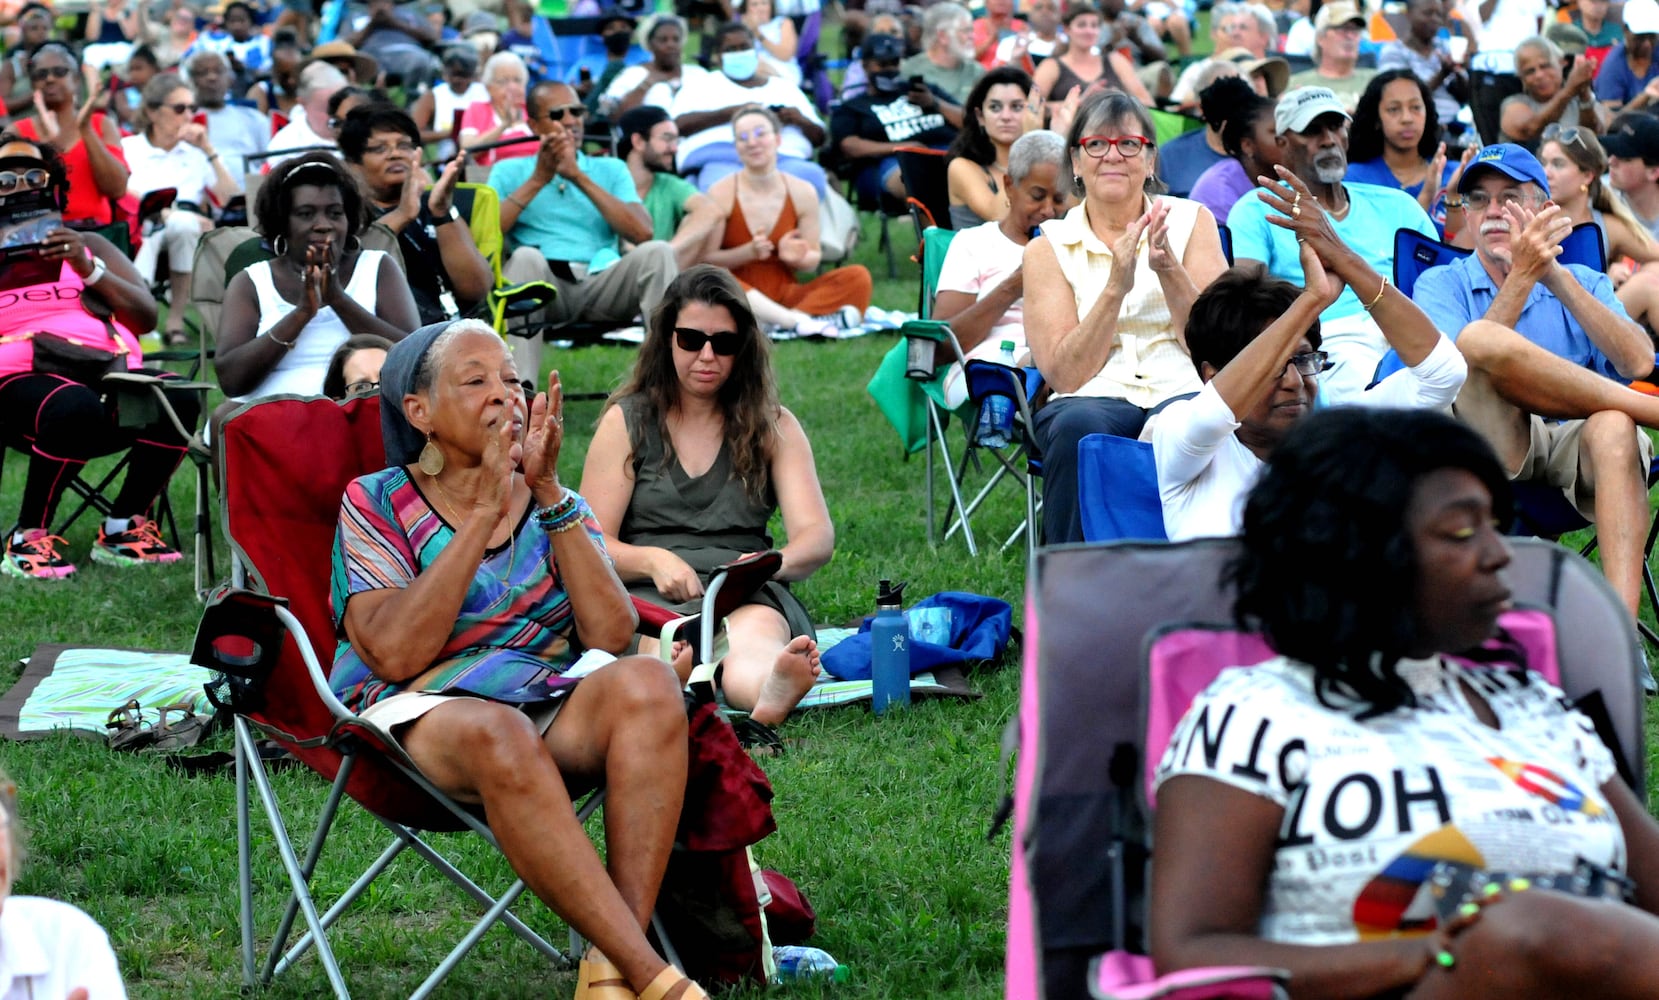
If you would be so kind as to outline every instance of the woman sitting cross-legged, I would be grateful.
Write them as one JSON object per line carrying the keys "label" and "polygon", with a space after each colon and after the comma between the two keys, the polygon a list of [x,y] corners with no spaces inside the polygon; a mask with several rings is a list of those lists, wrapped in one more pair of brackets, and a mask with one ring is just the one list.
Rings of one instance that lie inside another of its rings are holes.
{"label": "woman sitting cross-legged", "polygon": [[[136,334],[155,329],[157,309],[145,283],[126,256],[100,236],[59,227],[46,234],[38,258],[13,261],[0,270],[0,434],[5,446],[30,454],[16,527],[7,537],[0,573],[27,579],[63,579],[77,571],[64,553],[65,541],[47,529],[64,491],[88,459],[127,450],[131,461],[92,550],[92,560],[125,566],[175,562],[182,556],[164,543],[156,525],[146,516],[185,453],[186,443],[166,414],[156,413],[139,427],[117,418],[118,397],[54,369],[43,346],[47,334],[76,348],[121,356],[120,366],[158,376],[166,373],[144,370]],[[10,222],[64,205],[69,187],[64,160],[53,145],[5,133],[0,138],[0,218]],[[198,413],[195,395],[178,394],[171,401],[185,427],[194,426]]]}
{"label": "woman sitting cross-legged", "polygon": [[[1244,511],[1242,552],[1230,570],[1240,625],[1261,631],[1277,657],[1224,671],[1192,702],[1159,765],[1149,940],[1159,972],[1239,963],[1284,968],[1297,1000],[1324,998],[1651,998],[1659,992],[1659,827],[1621,777],[1592,722],[1535,672],[1497,622],[1511,602],[1503,571],[1511,557],[1500,528],[1511,515],[1509,476],[1478,433],[1437,411],[1337,407],[1301,420],[1272,453]],[[1631,904],[1592,889],[1596,868],[1635,883]],[[1577,874],[1584,882],[1543,889],[1539,879]],[[1504,873],[1497,893],[1484,890],[1487,874]]]}
{"label": "woman sitting cross-legged", "polygon": [[788,538],[777,577],[727,619],[730,654],[725,658],[722,684],[727,701],[767,726],[781,722],[811,687],[820,669],[811,618],[786,583],[803,579],[830,560],[835,536],[807,438],[795,416],[779,404],[768,344],[732,276],[715,266],[697,265],[678,275],[651,319],[632,374],[602,416],[584,465],[582,489],[593,505],[619,575],[637,596],[686,611],[697,610],[708,573],[720,564],[773,547],[766,525],[780,508]]}
{"label": "woman sitting cross-legged", "polygon": [[743,169],[713,184],[708,194],[727,215],[725,229],[712,232],[702,260],[727,268],[743,283],[750,306],[759,322],[802,336],[825,336],[860,325],[871,301],[873,286],[869,271],[859,264],[835,268],[802,285],[796,279],[795,272],[816,270],[820,262],[819,199],[811,184],[778,170],[780,118],[768,108],[753,104],[737,111],[730,120]]}
{"label": "woman sitting cross-legged", "polygon": [[403,273],[383,251],[363,249],[359,234],[364,226],[364,199],[355,181],[336,157],[318,152],[290,159],[274,170],[260,190],[255,207],[256,225],[277,256],[255,264],[233,277],[227,287],[215,361],[218,380],[228,398],[243,400],[279,394],[320,394],[329,362],[337,348],[353,334],[373,334],[396,342],[418,324],[417,310]]}
{"label": "woman sitting cross-legged", "polygon": [[[547,393],[528,401],[502,338],[481,321],[462,320],[424,327],[392,347],[380,374],[381,420],[389,468],[355,480],[346,490],[334,553],[332,604],[341,640],[329,683],[345,705],[390,733],[426,777],[460,801],[480,803],[508,861],[538,897],[594,945],[583,964],[576,996],[639,995],[646,1000],[693,1000],[707,995],[656,954],[644,935],[673,843],[686,782],[688,735],[681,686],[670,667],[648,656],[617,659],[578,679],[564,676],[582,650],[625,651],[637,624],[631,601],[608,560],[603,536],[584,499],[562,486],[557,466],[563,439],[562,399],[556,374]],[[605,785],[607,861],[602,863],[575,815],[567,782]]]}

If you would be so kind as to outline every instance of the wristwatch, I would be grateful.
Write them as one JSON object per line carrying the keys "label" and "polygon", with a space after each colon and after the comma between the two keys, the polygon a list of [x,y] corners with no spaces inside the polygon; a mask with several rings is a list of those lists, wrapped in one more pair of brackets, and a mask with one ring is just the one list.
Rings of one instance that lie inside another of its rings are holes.
{"label": "wristwatch", "polygon": [[434,228],[443,226],[453,222],[459,221],[461,217],[456,207],[452,205],[447,215],[434,219],[433,224]]}
{"label": "wristwatch", "polygon": [[1462,209],[1464,206],[1464,198],[1459,195],[1447,195],[1443,198],[1446,209]]}
{"label": "wristwatch", "polygon": [[93,269],[91,273],[82,283],[86,286],[92,286],[97,284],[104,277],[107,272],[107,267],[103,261],[94,255],[93,260]]}

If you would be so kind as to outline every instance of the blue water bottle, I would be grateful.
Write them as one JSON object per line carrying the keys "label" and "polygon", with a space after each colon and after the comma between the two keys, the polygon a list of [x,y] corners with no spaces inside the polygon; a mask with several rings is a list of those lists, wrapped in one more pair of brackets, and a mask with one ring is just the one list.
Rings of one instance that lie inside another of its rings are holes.
{"label": "blue water bottle", "polygon": [[870,629],[872,658],[873,710],[879,716],[894,706],[908,706],[910,698],[909,622],[902,608],[903,582],[896,586],[884,579],[879,584],[875,616]]}

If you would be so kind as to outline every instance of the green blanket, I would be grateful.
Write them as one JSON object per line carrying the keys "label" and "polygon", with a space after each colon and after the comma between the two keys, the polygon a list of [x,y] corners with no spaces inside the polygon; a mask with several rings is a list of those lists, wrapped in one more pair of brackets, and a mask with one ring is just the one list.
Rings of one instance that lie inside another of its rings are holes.
{"label": "green blanket", "polygon": [[144,723],[153,724],[159,718],[158,706],[184,702],[202,715],[213,712],[202,687],[212,678],[212,671],[190,664],[186,653],[117,649],[100,649],[44,644],[25,661],[25,670],[17,683],[0,700],[0,737],[16,740],[37,739],[61,730],[104,737],[109,714],[134,698],[141,704]]}

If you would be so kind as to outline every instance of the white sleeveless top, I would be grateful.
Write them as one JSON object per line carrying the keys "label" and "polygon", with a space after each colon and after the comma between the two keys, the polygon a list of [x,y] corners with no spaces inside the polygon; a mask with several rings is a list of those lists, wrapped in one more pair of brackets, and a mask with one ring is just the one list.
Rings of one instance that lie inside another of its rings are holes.
{"label": "white sleeveless top", "polygon": [[[251,392],[235,398],[237,402],[274,395],[320,395],[327,367],[336,349],[352,334],[332,307],[323,307],[297,337],[294,348],[285,352],[279,362]],[[297,306],[283,298],[275,287],[271,271],[271,261],[263,261],[248,267],[247,272],[256,290],[259,312],[258,335],[265,335]],[[360,254],[351,278],[345,289],[346,295],[371,314],[376,310],[378,275],[384,251],[364,250]]]}
{"label": "white sleeveless top", "polygon": [[[1198,391],[1202,385],[1193,362],[1176,335],[1158,276],[1151,268],[1144,240],[1138,251],[1133,288],[1123,302],[1116,327],[1112,349],[1103,369],[1072,393],[1055,396],[1120,397],[1146,410],[1173,396]],[[1086,316],[1106,287],[1113,261],[1111,250],[1089,227],[1086,202],[1071,209],[1065,216],[1043,223],[1040,228],[1051,243],[1064,276],[1073,289],[1078,318]],[[1159,196],[1169,209],[1166,222],[1171,252],[1178,258],[1183,258],[1202,205],[1189,199]]]}
{"label": "white sleeveless top", "polygon": [[[434,103],[433,130],[446,130],[454,121],[456,111],[463,112],[474,103],[491,101],[489,93],[482,83],[474,81],[463,94],[456,95],[447,82],[440,82],[432,88]],[[456,147],[453,140],[445,140],[438,144],[437,156],[440,161],[447,161],[456,155]]]}

